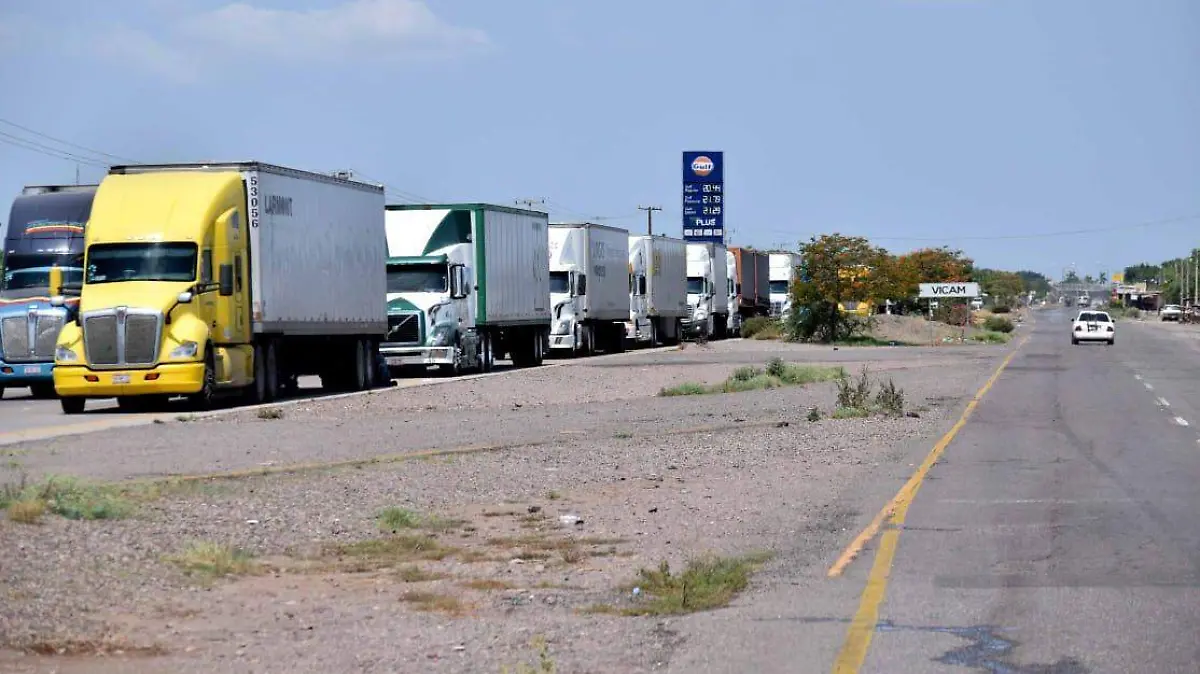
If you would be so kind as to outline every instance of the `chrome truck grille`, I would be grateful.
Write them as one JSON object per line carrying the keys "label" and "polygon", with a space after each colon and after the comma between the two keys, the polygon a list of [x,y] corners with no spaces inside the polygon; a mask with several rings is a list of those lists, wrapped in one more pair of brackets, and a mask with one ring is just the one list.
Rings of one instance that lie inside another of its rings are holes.
{"label": "chrome truck grille", "polygon": [[2,346],[5,359],[10,362],[44,361],[53,359],[59,332],[63,324],[63,314],[59,312],[43,312],[32,310],[22,315],[10,316],[0,319],[0,346]]}
{"label": "chrome truck grille", "polygon": [[394,344],[422,344],[421,315],[416,312],[407,312],[405,313],[392,314],[388,316],[388,330],[383,342]]}
{"label": "chrome truck grille", "polygon": [[156,363],[160,343],[161,313],[150,310],[119,308],[88,312],[83,317],[83,329],[85,356],[90,366],[99,367],[152,366]]}

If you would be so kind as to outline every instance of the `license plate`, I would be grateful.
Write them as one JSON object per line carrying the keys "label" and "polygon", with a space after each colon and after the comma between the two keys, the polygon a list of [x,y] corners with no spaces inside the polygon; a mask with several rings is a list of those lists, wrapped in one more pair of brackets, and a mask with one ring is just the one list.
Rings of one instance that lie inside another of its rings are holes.
{"label": "license plate", "polygon": [[130,375],[126,374],[113,374],[113,384],[126,384],[130,383]]}
{"label": "license plate", "polygon": [[387,357],[386,362],[388,366],[402,366],[406,364],[406,358],[399,356],[395,356],[391,357]]}
{"label": "license plate", "polygon": [[41,370],[40,366],[24,366],[24,373],[28,375],[33,375],[40,374]]}

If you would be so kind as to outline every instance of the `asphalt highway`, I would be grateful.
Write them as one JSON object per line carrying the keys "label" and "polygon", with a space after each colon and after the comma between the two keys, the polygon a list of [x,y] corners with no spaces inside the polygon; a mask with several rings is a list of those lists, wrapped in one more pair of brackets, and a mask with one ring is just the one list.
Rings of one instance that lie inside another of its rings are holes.
{"label": "asphalt highway", "polygon": [[901,528],[896,558],[862,672],[936,672],[969,671],[1071,674],[1098,672],[1200,672],[1200,365],[1192,344],[1154,325],[1118,324],[1117,345],[1070,345],[1068,311],[1048,313],[928,475]]}
{"label": "asphalt highway", "polygon": [[883,511],[882,523],[856,557],[830,576],[845,550],[832,550],[825,560],[784,558],[765,595],[721,613],[690,618],[691,648],[671,663],[671,671],[920,674],[979,672],[997,674],[1200,673],[1200,338],[1195,327],[1120,322],[1115,345],[1070,345],[1070,310],[1042,311],[1010,359],[940,451],[929,444],[911,449],[901,470],[881,469],[842,509],[859,514],[842,535],[846,547]]}

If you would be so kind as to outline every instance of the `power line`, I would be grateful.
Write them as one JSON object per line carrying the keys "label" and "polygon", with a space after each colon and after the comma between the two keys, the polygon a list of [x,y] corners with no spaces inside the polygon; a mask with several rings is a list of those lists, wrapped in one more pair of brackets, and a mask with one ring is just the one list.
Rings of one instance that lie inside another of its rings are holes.
{"label": "power line", "polygon": [[119,162],[137,164],[137,160],[96,150],[79,144],[57,138],[5,119],[0,118],[0,123],[7,125],[45,139],[70,147],[85,151],[92,154],[110,158]]}
{"label": "power line", "polygon": [[17,136],[0,131],[0,142],[50,157],[107,169],[109,165],[95,159],[74,154],[48,146]]}
{"label": "power line", "polygon": [[384,182],[352,168],[349,172],[353,175],[355,174],[362,178],[380,185],[385,188],[385,194],[389,192],[398,197],[402,200],[414,203],[436,203],[436,201],[427,198],[420,195],[395,188]]}

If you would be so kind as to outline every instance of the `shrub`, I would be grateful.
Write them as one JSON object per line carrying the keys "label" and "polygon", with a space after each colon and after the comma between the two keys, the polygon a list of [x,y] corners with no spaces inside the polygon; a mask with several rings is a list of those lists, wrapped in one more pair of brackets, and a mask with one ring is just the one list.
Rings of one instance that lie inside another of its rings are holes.
{"label": "shrub", "polygon": [[837,378],[838,391],[837,396],[837,407],[846,408],[865,409],[868,405],[871,390],[868,369],[864,366],[857,381],[852,381],[844,376]]}
{"label": "shrub", "polygon": [[886,382],[882,383],[876,395],[876,405],[886,413],[895,416],[902,416],[904,413],[904,391],[896,386],[893,380],[890,377]]}
{"label": "shrub", "polygon": [[992,313],[997,314],[1006,314],[1011,312],[1011,307],[1005,304],[998,304],[992,308]]}
{"label": "shrub", "polygon": [[985,330],[992,332],[1009,333],[1014,330],[1014,324],[1010,319],[1000,316],[990,316],[985,320],[984,325]]}
{"label": "shrub", "polygon": [[768,361],[766,368],[766,373],[774,377],[782,378],[787,371],[787,367],[784,361],[778,357],[774,357]]}
{"label": "shrub", "polygon": [[957,304],[951,305],[943,304],[933,311],[933,315],[934,321],[956,326],[961,326],[967,323],[970,310],[966,304]]}
{"label": "shrub", "polygon": [[760,316],[756,316],[745,320],[742,325],[741,330],[741,336],[745,338],[751,338],[774,324],[771,318]]}
{"label": "shrub", "polygon": [[733,373],[731,378],[736,381],[749,381],[762,374],[762,371],[757,368],[750,366],[744,366],[736,369]]}

